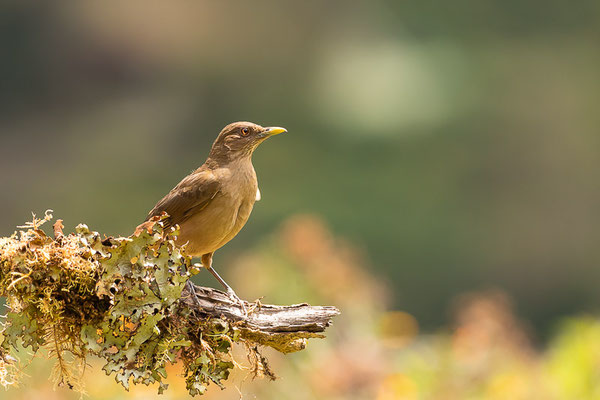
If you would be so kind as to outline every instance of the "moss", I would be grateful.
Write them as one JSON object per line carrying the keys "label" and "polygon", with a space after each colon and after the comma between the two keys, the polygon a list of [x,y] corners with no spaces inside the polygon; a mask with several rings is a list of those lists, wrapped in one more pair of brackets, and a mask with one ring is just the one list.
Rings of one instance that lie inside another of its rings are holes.
{"label": "moss", "polygon": [[[189,310],[179,301],[190,274],[191,260],[174,243],[175,229],[165,232],[160,218],[148,229],[126,238],[104,238],[84,225],[77,226],[75,233],[63,235],[60,220],[55,225],[55,239],[39,228],[52,217],[48,213],[42,220],[35,219],[11,238],[0,238],[0,295],[5,296],[9,310],[4,321],[0,338],[0,383],[7,385],[16,381],[14,358],[10,355],[20,344],[36,353],[42,346],[48,349],[57,362],[52,375],[55,383],[81,391],[81,371],[89,354],[105,359],[104,370],[126,389],[133,383],[159,383],[159,393],[167,389],[165,365],[179,361],[183,363],[186,385],[191,395],[203,394],[211,382],[222,386],[234,365],[229,353],[233,342],[239,340],[239,328],[227,321],[207,317],[202,324],[188,324]],[[257,350],[251,349],[250,354],[259,354]]]}

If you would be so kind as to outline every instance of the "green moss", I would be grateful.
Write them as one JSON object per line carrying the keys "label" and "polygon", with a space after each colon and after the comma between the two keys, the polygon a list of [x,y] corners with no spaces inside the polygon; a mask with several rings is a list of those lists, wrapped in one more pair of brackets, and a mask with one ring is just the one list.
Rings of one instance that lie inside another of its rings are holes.
{"label": "green moss", "polygon": [[233,341],[239,339],[238,328],[223,320],[208,319],[202,324],[188,324],[189,310],[179,301],[190,274],[191,261],[173,242],[174,231],[164,232],[161,221],[157,220],[150,230],[129,237],[104,239],[84,225],[78,225],[75,233],[64,236],[60,231],[54,239],[46,235],[38,226],[51,218],[47,216],[44,220],[35,220],[16,236],[0,239],[0,295],[7,297],[8,313],[3,324],[0,349],[3,360],[20,345],[36,351],[44,345],[57,360],[54,377],[57,384],[79,389],[81,380],[76,367],[91,354],[106,360],[103,369],[127,390],[131,384],[159,383],[159,393],[167,389],[165,365],[181,360],[184,367],[186,385],[191,395],[202,394],[211,382],[221,386],[233,367],[229,353]]}

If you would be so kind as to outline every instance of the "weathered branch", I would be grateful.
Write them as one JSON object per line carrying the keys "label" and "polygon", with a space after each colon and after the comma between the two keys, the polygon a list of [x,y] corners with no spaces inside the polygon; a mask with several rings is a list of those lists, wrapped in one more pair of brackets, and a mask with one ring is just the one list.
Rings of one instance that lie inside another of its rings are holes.
{"label": "weathered branch", "polygon": [[331,306],[312,306],[305,303],[287,306],[266,305],[259,302],[253,303],[245,302],[245,308],[250,312],[245,313],[240,304],[233,300],[224,292],[210,288],[198,286],[194,286],[198,303],[191,299],[188,291],[184,297],[186,306],[194,310],[198,320],[207,316],[218,318],[222,317],[230,321],[236,322],[241,331],[241,337],[259,345],[270,346],[281,352],[287,353],[304,349],[308,338],[324,337],[321,333],[330,325],[332,317],[339,315],[339,310]]}

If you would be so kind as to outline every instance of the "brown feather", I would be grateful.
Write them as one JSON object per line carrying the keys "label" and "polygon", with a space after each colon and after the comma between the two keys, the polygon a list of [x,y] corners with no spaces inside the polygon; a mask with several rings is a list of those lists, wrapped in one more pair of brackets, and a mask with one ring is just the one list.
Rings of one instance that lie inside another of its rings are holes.
{"label": "brown feather", "polygon": [[174,188],[164,197],[163,197],[149,213],[145,220],[148,221],[151,217],[159,215],[164,211],[170,216],[165,220],[168,227],[183,223],[193,215],[203,209],[219,194],[220,184],[210,169],[204,166],[187,176]]}

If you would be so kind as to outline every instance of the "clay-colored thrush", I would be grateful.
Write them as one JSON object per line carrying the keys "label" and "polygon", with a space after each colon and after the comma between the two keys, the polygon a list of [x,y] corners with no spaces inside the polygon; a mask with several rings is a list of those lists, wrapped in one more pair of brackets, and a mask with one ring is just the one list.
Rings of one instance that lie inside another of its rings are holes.
{"label": "clay-colored thrush", "polygon": [[256,174],[250,157],[259,144],[270,137],[288,131],[279,127],[265,127],[249,122],[236,122],[226,126],[219,134],[213,144],[208,157],[204,164],[187,176],[163,198],[155,206],[149,213],[145,221],[166,211],[169,217],[165,220],[167,228],[179,224],[180,232],[177,240],[177,244],[187,244],[186,249],[187,253],[193,256],[200,256],[203,267],[208,269],[233,297],[237,298],[234,292],[212,267],[213,253],[232,239],[246,223],[256,201],[260,199]]}

